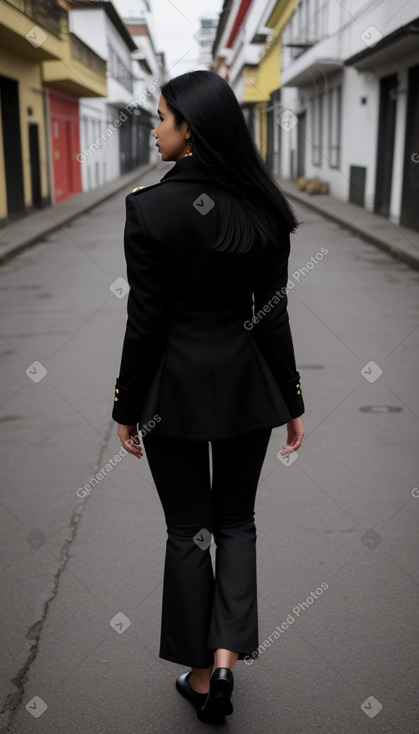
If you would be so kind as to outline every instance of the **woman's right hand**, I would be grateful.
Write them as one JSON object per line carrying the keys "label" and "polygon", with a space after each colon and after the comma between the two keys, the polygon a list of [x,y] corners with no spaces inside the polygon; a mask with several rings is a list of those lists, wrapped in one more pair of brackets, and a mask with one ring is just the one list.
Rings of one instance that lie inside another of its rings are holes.
{"label": "woman's right hand", "polygon": [[117,434],[121,442],[121,446],[129,453],[140,459],[143,455],[138,432],[137,424],[129,425],[118,424],[117,429]]}
{"label": "woman's right hand", "polygon": [[287,442],[280,451],[281,455],[285,456],[292,452],[297,450],[301,446],[303,438],[305,433],[301,416],[293,419],[287,423]]}

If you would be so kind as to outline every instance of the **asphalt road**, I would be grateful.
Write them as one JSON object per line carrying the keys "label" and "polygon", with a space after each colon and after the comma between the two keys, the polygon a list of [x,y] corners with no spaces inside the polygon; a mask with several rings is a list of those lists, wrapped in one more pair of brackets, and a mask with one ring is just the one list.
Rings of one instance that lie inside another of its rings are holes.
{"label": "asphalt road", "polygon": [[[158,658],[165,533],[164,518],[146,460],[122,455],[111,410],[126,318],[126,294],[119,278],[126,276],[122,245],[124,195],[119,194],[1,267],[1,380],[0,419],[2,452],[0,617],[2,633],[0,730],[19,734],[188,734],[214,729],[198,721],[192,707],[175,691],[174,680],[186,668]],[[284,427],[273,430],[257,496],[260,658],[248,665],[240,661],[235,672],[234,713],[222,728],[233,733],[419,734],[418,673],[419,394],[416,381],[419,352],[419,274],[300,205],[296,210],[304,223],[291,242],[289,310],[306,406],[304,443],[293,463],[285,466],[276,455],[286,439]],[[105,465],[111,466],[90,491],[85,484]],[[154,183],[159,177],[154,170],[140,184]]]}

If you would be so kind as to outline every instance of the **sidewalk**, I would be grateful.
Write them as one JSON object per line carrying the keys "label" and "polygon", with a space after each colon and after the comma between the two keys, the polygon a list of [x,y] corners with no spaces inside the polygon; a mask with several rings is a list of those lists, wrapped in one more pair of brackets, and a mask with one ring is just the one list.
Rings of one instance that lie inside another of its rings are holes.
{"label": "sidewalk", "polygon": [[[385,218],[371,213],[361,207],[339,199],[331,195],[311,195],[298,190],[296,182],[286,179],[276,178],[280,188],[288,198],[305,205],[353,232],[368,243],[372,244],[419,271],[419,233],[409,228],[394,224]],[[47,208],[9,224],[0,230],[0,264],[41,240],[50,233],[111,197],[118,192],[135,184],[140,185],[143,176],[157,166],[155,162],[140,167],[98,188],[79,195],[61,204]]]}
{"label": "sidewalk", "polygon": [[372,244],[415,269],[419,270],[419,233],[409,228],[394,224],[385,218],[369,212],[365,209],[356,205],[339,199],[331,195],[311,195],[303,191],[299,191],[295,181],[276,177],[277,182],[284,194],[292,200],[304,204],[325,217],[334,221],[357,235],[368,243]]}
{"label": "sidewalk", "polygon": [[36,213],[24,216],[20,219],[10,222],[0,229],[0,265],[27,248],[38,242],[51,233],[124,189],[129,193],[130,186],[141,185],[142,176],[157,166],[155,162],[139,167],[97,188],[80,194],[60,204],[43,209]]}

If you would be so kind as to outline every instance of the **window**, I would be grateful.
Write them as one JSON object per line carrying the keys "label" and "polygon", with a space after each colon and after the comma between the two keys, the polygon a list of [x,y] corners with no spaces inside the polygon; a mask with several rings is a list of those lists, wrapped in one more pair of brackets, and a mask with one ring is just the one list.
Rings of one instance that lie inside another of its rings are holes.
{"label": "window", "polygon": [[316,44],[320,39],[320,0],[314,0],[313,5],[313,34],[314,38],[313,39]]}
{"label": "window", "polygon": [[316,39],[314,37],[315,13],[315,7],[320,2],[328,2],[328,0],[300,0],[295,9],[285,28],[288,32],[286,38],[286,43],[290,43],[290,56],[291,60],[295,60],[307,51]]}
{"label": "window", "polygon": [[328,126],[329,130],[329,148],[328,155],[330,168],[339,168],[340,164],[341,146],[341,86],[337,86],[329,91],[329,97],[328,101],[329,105],[329,122]]}
{"label": "window", "polygon": [[328,30],[328,18],[329,4],[329,0],[320,0],[320,40],[328,36],[329,35]]}
{"label": "window", "polygon": [[124,63],[111,44],[108,39],[108,61],[109,75],[115,79],[127,89],[132,92],[133,90],[133,76],[131,70]]}
{"label": "window", "polygon": [[310,35],[310,19],[309,15],[310,11],[309,4],[309,0],[301,0],[301,6],[300,4],[301,14],[301,38],[300,43],[310,43],[311,40]]}
{"label": "window", "polygon": [[322,146],[323,124],[323,105],[324,95],[320,94],[314,97],[312,103],[312,164],[316,166],[320,166],[322,161]]}

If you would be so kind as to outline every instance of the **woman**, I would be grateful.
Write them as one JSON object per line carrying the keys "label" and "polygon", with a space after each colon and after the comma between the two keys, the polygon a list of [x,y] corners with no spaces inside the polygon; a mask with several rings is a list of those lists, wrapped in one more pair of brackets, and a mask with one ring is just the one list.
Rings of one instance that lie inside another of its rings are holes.
{"label": "woman", "polygon": [[[272,428],[287,424],[287,442],[281,451],[284,455],[300,447],[304,433],[301,417],[304,407],[287,312],[286,284],[291,232],[299,225],[292,210],[269,174],[252,141],[236,97],[227,83],[213,71],[194,71],[171,80],[162,87],[158,112],[160,122],[152,132],[163,161],[176,161],[158,184],[140,188],[127,196],[124,246],[130,287],[127,322],[119,375],[116,381],[113,414],[123,448],[139,458],[143,455],[138,434],[139,423],[149,465],[164,511],[168,533],[165,563],[159,657],[191,667],[175,681],[178,691],[196,707],[199,720],[219,724],[232,710],[233,671],[237,660],[249,655],[257,656],[258,636],[254,508],[256,491]],[[210,554],[211,533],[216,545],[215,579]]]}

